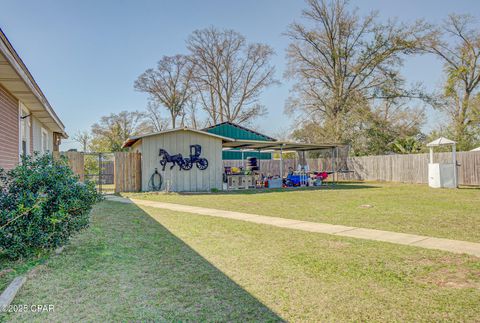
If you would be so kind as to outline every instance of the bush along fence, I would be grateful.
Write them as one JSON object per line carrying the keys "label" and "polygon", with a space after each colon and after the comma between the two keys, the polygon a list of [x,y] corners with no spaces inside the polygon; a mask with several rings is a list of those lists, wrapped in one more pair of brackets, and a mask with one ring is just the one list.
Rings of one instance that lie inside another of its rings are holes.
{"label": "bush along fence", "polygon": [[[405,155],[390,155],[355,157],[350,157],[340,163],[332,164],[331,158],[306,159],[311,170],[328,171],[337,170],[348,170],[349,172],[340,173],[336,174],[340,180],[383,181],[393,182],[414,183],[428,183],[428,166],[429,158],[428,154],[409,154]],[[459,185],[480,186],[480,152],[457,152],[458,175]],[[280,160],[260,160],[260,171],[265,174],[279,174],[280,168]],[[435,161],[444,162],[451,162],[451,153],[435,153]],[[284,165],[284,171],[287,172],[289,167],[296,169],[298,164],[297,160],[290,159],[283,161]],[[242,166],[242,160],[224,160],[224,166]]]}

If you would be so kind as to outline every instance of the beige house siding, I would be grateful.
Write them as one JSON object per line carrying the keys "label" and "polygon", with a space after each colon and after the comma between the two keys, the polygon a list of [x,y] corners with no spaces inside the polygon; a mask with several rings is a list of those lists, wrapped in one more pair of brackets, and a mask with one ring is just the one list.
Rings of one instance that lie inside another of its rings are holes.
{"label": "beige house siding", "polygon": [[47,133],[47,147],[49,152],[53,152],[53,131],[49,129],[45,126],[36,118],[32,116],[31,124],[32,130],[32,137],[33,147],[32,145],[33,152],[42,152],[42,127]]}
{"label": "beige house siding", "polygon": [[[208,191],[214,188],[218,189],[222,189],[222,139],[189,131],[180,131],[178,132],[166,133],[148,137],[144,137],[139,144],[134,145],[130,150],[134,152],[138,151],[142,153],[142,191],[149,191],[148,183],[156,167],[163,178],[162,190],[168,182],[171,191]],[[209,164],[206,170],[199,170],[194,164],[191,170],[180,170],[177,165],[170,171],[171,163],[168,163],[164,172],[160,164],[159,149],[164,149],[171,155],[181,153],[184,158],[189,157],[190,151],[190,145],[198,144],[203,148],[200,157],[206,158]]]}
{"label": "beige house siding", "polygon": [[19,161],[19,105],[18,100],[14,97],[4,88],[0,85],[0,168],[9,169],[14,167]]}
{"label": "beige house siding", "polygon": [[[10,169],[17,165],[20,160],[21,148],[21,127],[27,127],[27,154],[31,154],[35,151],[41,152],[42,128],[47,132],[47,147],[49,152],[53,152],[53,132],[44,125],[29,112],[28,108],[2,87],[0,87],[0,168]],[[25,116],[24,123],[20,118],[21,115]]]}

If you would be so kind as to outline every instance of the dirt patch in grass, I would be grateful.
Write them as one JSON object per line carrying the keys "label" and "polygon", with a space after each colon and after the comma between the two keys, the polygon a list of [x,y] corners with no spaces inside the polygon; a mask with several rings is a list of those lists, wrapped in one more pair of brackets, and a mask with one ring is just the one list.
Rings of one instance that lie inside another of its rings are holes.
{"label": "dirt patch in grass", "polygon": [[343,241],[328,241],[328,248],[333,249],[344,249],[349,247],[353,244],[351,242]]}
{"label": "dirt patch in grass", "polygon": [[415,259],[414,262],[409,263],[409,265],[414,265],[431,268],[438,268],[448,266],[464,266],[466,261],[466,259],[457,257],[456,255],[450,254],[449,255],[448,253],[443,256],[433,259],[428,257]]}
{"label": "dirt patch in grass", "polygon": [[34,278],[42,272],[42,271],[46,270],[46,265],[44,264],[40,264],[35,267],[28,272],[28,278]]}
{"label": "dirt patch in grass", "polygon": [[424,277],[417,281],[428,284],[432,284],[440,287],[449,288],[472,288],[480,290],[480,271],[463,267],[459,267],[455,268],[442,268],[434,271],[428,274]]}
{"label": "dirt patch in grass", "polygon": [[13,270],[14,269],[9,268],[8,269],[4,269],[0,271],[0,277],[2,277],[7,274],[11,273]]}

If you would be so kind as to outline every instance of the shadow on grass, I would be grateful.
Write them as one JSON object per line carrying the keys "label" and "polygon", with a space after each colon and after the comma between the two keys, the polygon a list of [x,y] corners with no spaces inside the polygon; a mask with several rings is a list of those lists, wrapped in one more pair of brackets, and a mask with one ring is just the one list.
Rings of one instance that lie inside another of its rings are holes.
{"label": "shadow on grass", "polygon": [[[46,270],[40,273],[36,279],[29,280],[16,300],[17,304],[55,304],[55,312],[36,315],[34,319],[46,319],[56,321],[74,321],[78,320],[97,321],[137,320],[172,321],[284,321],[278,315],[245,290],[140,208],[132,204],[105,201],[98,204],[94,209],[92,226],[75,238],[62,255],[51,259]],[[10,317],[10,319],[31,319],[31,313],[21,313],[19,317]]]}
{"label": "shadow on grass", "polygon": [[471,185],[471,186],[464,185],[460,185],[458,188],[458,189],[463,190],[480,190],[480,186],[475,186]]}
{"label": "shadow on grass", "polygon": [[359,182],[351,182],[347,183],[341,183],[333,184],[329,183],[325,185],[318,187],[300,187],[278,188],[271,188],[249,189],[244,189],[227,191],[209,192],[176,192],[176,194],[183,195],[234,195],[263,194],[285,192],[308,191],[321,191],[325,190],[329,191],[336,190],[347,190],[366,189],[379,188],[379,186],[372,185]]}

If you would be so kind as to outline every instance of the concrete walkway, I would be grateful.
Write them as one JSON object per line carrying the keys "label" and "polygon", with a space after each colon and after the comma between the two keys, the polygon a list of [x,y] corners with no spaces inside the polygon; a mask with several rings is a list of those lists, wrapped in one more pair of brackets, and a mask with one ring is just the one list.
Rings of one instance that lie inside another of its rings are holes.
{"label": "concrete walkway", "polygon": [[252,214],[199,207],[169,203],[134,199],[129,199],[116,196],[106,196],[107,200],[125,203],[133,203],[138,205],[175,211],[218,217],[274,226],[291,229],[335,235],[340,236],[387,242],[404,245],[447,251],[460,254],[464,253],[480,257],[480,243],[476,243],[457,240],[439,238],[381,230],[361,228],[347,226],[313,222]]}

